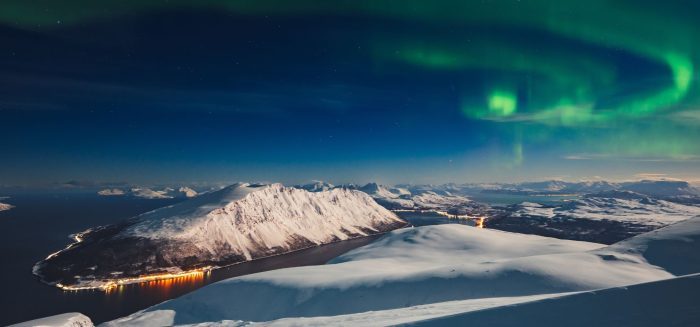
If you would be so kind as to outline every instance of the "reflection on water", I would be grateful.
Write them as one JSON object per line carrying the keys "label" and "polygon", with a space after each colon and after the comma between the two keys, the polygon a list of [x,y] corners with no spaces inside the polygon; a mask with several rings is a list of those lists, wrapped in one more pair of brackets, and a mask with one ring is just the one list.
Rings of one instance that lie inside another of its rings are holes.
{"label": "reflection on water", "polygon": [[167,278],[163,278],[135,283],[127,284],[121,284],[105,289],[106,295],[121,297],[127,292],[131,292],[133,288],[139,288],[148,293],[157,293],[158,297],[171,298],[173,293],[180,293],[179,291],[196,289],[210,283],[211,270],[205,271],[193,271],[181,276]]}
{"label": "reflection on water", "polygon": [[381,236],[370,236],[306,249],[282,255],[265,258],[190,275],[175,278],[155,280],[139,283],[120,285],[107,292],[100,290],[73,293],[79,297],[89,294],[88,298],[93,297],[101,297],[105,303],[91,314],[85,311],[80,311],[90,316],[95,322],[102,322],[126,315],[156,304],[185,294],[212,283],[234,277],[276,269],[300,266],[324,264],[333,258],[353,249],[370,243]]}

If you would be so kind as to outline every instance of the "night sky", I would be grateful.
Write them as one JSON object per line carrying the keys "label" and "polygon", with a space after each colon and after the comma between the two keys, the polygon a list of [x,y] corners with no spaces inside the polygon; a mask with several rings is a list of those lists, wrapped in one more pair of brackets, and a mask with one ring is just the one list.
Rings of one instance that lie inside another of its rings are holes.
{"label": "night sky", "polygon": [[666,1],[599,0],[563,1],[408,1],[42,1],[2,0],[0,10],[0,185],[41,185],[71,180],[140,183],[251,181],[305,182],[316,178],[335,182],[432,183],[563,179],[636,179],[651,175],[700,181],[700,2],[694,0]]}

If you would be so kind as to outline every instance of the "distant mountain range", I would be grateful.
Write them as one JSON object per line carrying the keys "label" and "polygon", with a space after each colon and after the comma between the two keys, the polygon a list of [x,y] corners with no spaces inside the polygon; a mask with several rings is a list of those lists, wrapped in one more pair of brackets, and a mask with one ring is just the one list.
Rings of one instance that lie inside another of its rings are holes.
{"label": "distant mountain range", "polygon": [[161,199],[184,198],[191,198],[197,196],[199,193],[191,188],[183,186],[176,189],[168,187],[160,190],[155,190],[151,188],[143,187],[137,187],[125,189],[119,188],[109,188],[98,191],[97,194],[103,196],[129,196],[147,199]]}
{"label": "distant mountain range", "polygon": [[[631,191],[645,195],[663,198],[669,197],[692,196],[700,196],[700,190],[684,181],[666,180],[646,180],[631,182],[624,182],[618,183],[603,181],[571,182],[552,180],[553,181],[533,182],[529,182],[514,184],[490,184],[488,189],[481,189],[480,192],[484,192],[527,195],[566,194],[577,194],[596,193],[614,190]],[[473,184],[469,184],[465,189],[474,190],[475,188]]]}
{"label": "distant mountain range", "polygon": [[443,211],[452,214],[463,214],[467,212],[477,212],[485,208],[482,204],[474,202],[465,196],[451,193],[451,192],[440,187],[433,188],[428,186],[407,187],[399,186],[387,186],[375,183],[369,183],[362,186],[358,186],[353,184],[336,186],[328,183],[316,182],[311,184],[301,185],[295,187],[311,191],[332,189],[337,188],[358,190],[368,194],[373,198],[381,205],[392,210],[430,210]]}

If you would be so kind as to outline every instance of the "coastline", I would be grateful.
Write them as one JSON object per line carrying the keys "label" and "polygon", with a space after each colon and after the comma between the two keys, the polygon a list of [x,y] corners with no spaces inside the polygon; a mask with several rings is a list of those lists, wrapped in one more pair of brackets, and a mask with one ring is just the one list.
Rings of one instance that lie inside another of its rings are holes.
{"label": "coastline", "polygon": [[371,237],[381,236],[392,231],[413,226],[408,222],[404,221],[404,224],[399,227],[386,231],[357,236],[342,240],[336,240],[326,243],[312,245],[294,249],[289,251],[254,258],[250,260],[240,261],[234,262],[227,264],[212,266],[205,266],[188,270],[183,270],[179,267],[170,267],[152,274],[123,278],[105,279],[95,280],[97,279],[85,280],[79,279],[78,283],[71,285],[66,285],[59,283],[47,282],[44,277],[39,271],[45,264],[45,260],[49,259],[80,244],[83,240],[80,236],[90,231],[90,230],[70,235],[75,241],[64,248],[47,256],[44,260],[38,262],[33,266],[32,273],[39,278],[42,283],[59,288],[65,291],[79,291],[100,290],[105,292],[109,292],[114,289],[123,286],[147,282],[169,280],[202,276],[209,274],[215,270],[251,262],[262,259],[270,258],[289,254],[316,247],[334,244],[347,241]]}

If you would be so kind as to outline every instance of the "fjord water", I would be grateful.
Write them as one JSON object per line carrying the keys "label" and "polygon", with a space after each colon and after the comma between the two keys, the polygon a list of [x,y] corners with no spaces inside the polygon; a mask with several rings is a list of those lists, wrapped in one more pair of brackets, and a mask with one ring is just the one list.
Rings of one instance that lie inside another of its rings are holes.
{"label": "fjord water", "polygon": [[4,282],[4,289],[0,296],[3,310],[0,316],[0,326],[67,312],[80,312],[87,315],[96,323],[102,322],[126,315],[189,292],[213,282],[232,277],[269,270],[304,265],[322,264],[333,258],[354,248],[370,243],[379,236],[356,239],[307,249],[288,254],[253,261],[216,270],[206,275],[183,279],[128,285],[106,293],[100,290],[69,292],[41,283],[32,273],[33,265],[51,253],[63,248],[70,242],[69,235],[92,227],[113,223],[147,211],[172,204],[180,200],[164,199],[153,200],[124,197],[100,197],[94,194],[20,194],[7,199],[15,208],[0,213],[0,229],[3,233],[0,243],[0,258],[2,265],[0,276]]}
{"label": "fjord water", "polygon": [[[97,323],[124,316],[161,302],[184,294],[206,285],[224,279],[268,270],[305,265],[323,264],[331,259],[350,250],[368,244],[380,236],[375,236],[330,244],[215,270],[206,275],[183,279],[128,285],[110,292],[94,291],[67,292],[42,283],[32,273],[33,265],[51,253],[63,248],[72,241],[68,236],[92,227],[113,223],[129,217],[181,201],[172,199],[143,199],[128,197],[103,197],[90,193],[73,193],[69,194],[17,194],[4,201],[16,206],[12,210],[0,212],[0,229],[3,233],[0,243],[0,259],[3,267],[0,271],[0,277],[5,282],[4,289],[0,296],[3,312],[0,316],[0,326],[60,313],[77,311],[87,315]],[[415,226],[455,223],[474,224],[468,221],[452,219],[431,212],[399,212],[399,216]],[[502,205],[535,200],[519,196],[498,197],[493,205]]]}

